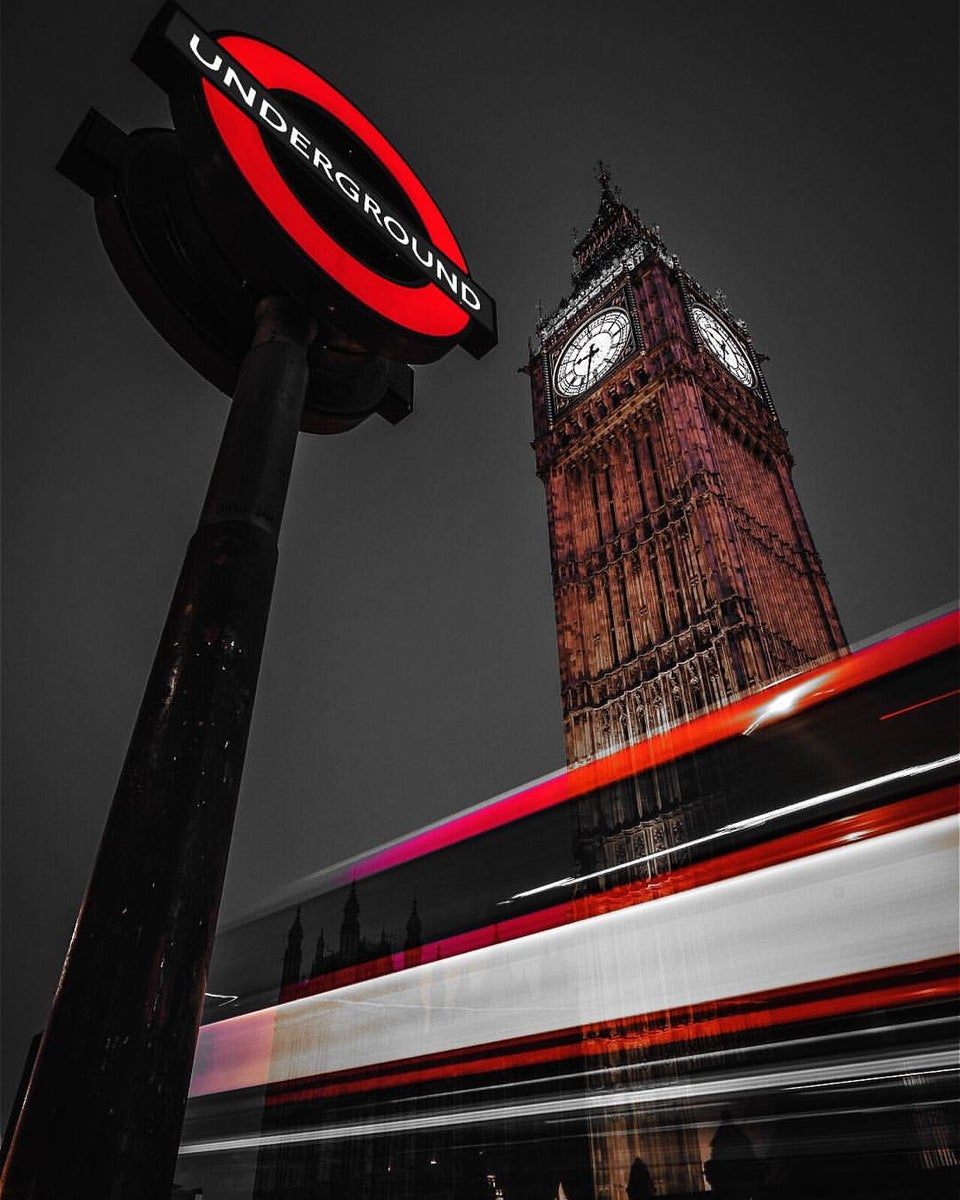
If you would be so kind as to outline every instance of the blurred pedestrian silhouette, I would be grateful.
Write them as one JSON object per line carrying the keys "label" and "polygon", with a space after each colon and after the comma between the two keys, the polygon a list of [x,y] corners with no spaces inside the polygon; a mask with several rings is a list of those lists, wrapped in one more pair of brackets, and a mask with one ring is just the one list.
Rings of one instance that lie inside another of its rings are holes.
{"label": "blurred pedestrian silhouette", "polygon": [[721,1114],[721,1122],[711,1142],[711,1154],[704,1166],[704,1174],[718,1200],[751,1200],[758,1196],[763,1173],[763,1168],[747,1135],[741,1127],[730,1120],[729,1113]]}
{"label": "blurred pedestrian silhouette", "polygon": [[628,1200],[648,1200],[656,1195],[656,1190],[648,1169],[640,1157],[636,1157],[631,1167],[626,1189]]}

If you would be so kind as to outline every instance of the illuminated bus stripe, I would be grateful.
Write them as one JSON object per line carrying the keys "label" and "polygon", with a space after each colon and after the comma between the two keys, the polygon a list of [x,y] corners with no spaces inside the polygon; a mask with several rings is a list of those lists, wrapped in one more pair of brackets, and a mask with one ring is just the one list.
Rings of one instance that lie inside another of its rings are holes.
{"label": "illuminated bus stripe", "polygon": [[192,1096],[316,1077],[579,1026],[587,1027],[722,1001],[727,997],[772,991],[950,956],[957,950],[957,819],[944,817],[657,898],[520,938],[203,1027],[190,1092]]}
{"label": "illuminated bus stripe", "polygon": [[960,995],[960,956],[953,955],[937,960],[726,999],[720,1002],[638,1016],[609,1024],[572,1027],[530,1039],[517,1039],[458,1050],[444,1056],[424,1056],[406,1061],[325,1076],[314,1081],[296,1080],[287,1087],[273,1088],[265,1100],[268,1105],[283,1105],[496,1072],[498,1076],[518,1068],[572,1060],[580,1062],[625,1051],[646,1056],[632,1061],[652,1062],[659,1048],[673,1048],[705,1039],[739,1035],[777,1027],[917,1004],[956,1000]]}
{"label": "illuminated bus stripe", "polygon": [[[424,944],[418,951],[421,962],[457,955],[611,911],[731,877],[941,817],[957,812],[960,789],[954,784],[917,797],[847,816],[798,832],[686,866],[677,867],[651,878],[611,887],[601,893],[551,905],[537,911]],[[358,965],[344,968],[286,987],[281,998],[286,1001],[331,990],[408,968],[406,956],[402,951]],[[648,857],[669,858],[685,848],[676,847]],[[698,845],[721,839],[720,833],[700,838]],[[923,764],[933,770],[942,763]]]}

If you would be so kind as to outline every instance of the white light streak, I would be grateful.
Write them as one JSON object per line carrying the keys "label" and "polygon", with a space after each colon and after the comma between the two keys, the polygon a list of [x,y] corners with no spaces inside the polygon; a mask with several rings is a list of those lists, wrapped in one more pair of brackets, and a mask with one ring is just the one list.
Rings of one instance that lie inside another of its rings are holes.
{"label": "white light streak", "polygon": [[749,735],[763,723],[783,716],[792,711],[801,699],[818,689],[834,672],[830,671],[827,676],[819,675],[786,691],[779,694],[761,708],[756,717],[743,732],[744,737]]}
{"label": "white light streak", "polygon": [[960,762],[960,753],[940,759],[906,768],[812,797],[725,826],[710,834],[606,868],[576,877],[565,877],[515,894],[498,904],[503,905],[544,892],[586,882],[674,855],[681,851],[703,845],[726,837],[733,833],[756,827],[781,817],[893,782],[921,775]]}
{"label": "white light streak", "polygon": [[858,792],[916,776],[960,763],[960,753],[922,764],[906,768],[869,780],[788,805],[753,818],[749,818],[724,827],[719,832],[723,834],[742,830],[825,803],[852,795]]}
{"label": "white light streak", "polygon": [[440,1113],[421,1112],[412,1116],[338,1124],[302,1130],[267,1133],[184,1143],[179,1151],[182,1156],[208,1154],[271,1146],[316,1143],[387,1134],[449,1128],[483,1122],[527,1119],[531,1117],[648,1106],[676,1100],[688,1101],[775,1090],[831,1085],[838,1086],[861,1080],[867,1072],[871,1081],[946,1070],[956,1071],[956,1056],[952,1050],[939,1050],[909,1055],[893,1055],[864,1062],[829,1063],[736,1077],[715,1077],[704,1080],[659,1084],[604,1092],[473,1108],[459,1108]]}

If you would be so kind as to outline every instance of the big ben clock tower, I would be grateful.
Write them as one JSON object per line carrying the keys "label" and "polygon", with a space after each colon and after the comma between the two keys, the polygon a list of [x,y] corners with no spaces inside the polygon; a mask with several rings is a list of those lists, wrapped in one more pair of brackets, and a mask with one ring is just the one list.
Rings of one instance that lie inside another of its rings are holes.
{"label": "big ben clock tower", "polygon": [[539,341],[530,361],[537,470],[546,490],[567,758],[571,765],[588,760],[844,649],[844,635],[791,478],[792,457],[747,331],[719,299],[709,296],[649,228],[613,194],[607,171],[600,170],[600,208],[587,234],[574,247],[573,293],[537,327]]}

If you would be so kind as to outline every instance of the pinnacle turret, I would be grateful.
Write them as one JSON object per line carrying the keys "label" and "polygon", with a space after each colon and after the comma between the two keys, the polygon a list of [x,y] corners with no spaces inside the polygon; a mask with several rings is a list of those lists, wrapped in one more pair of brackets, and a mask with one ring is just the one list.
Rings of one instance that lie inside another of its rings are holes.
{"label": "pinnacle turret", "polygon": [[281,988],[300,982],[302,959],[303,926],[301,920],[301,911],[298,905],[295,917],[288,932],[286,949],[284,954],[281,978]]}

